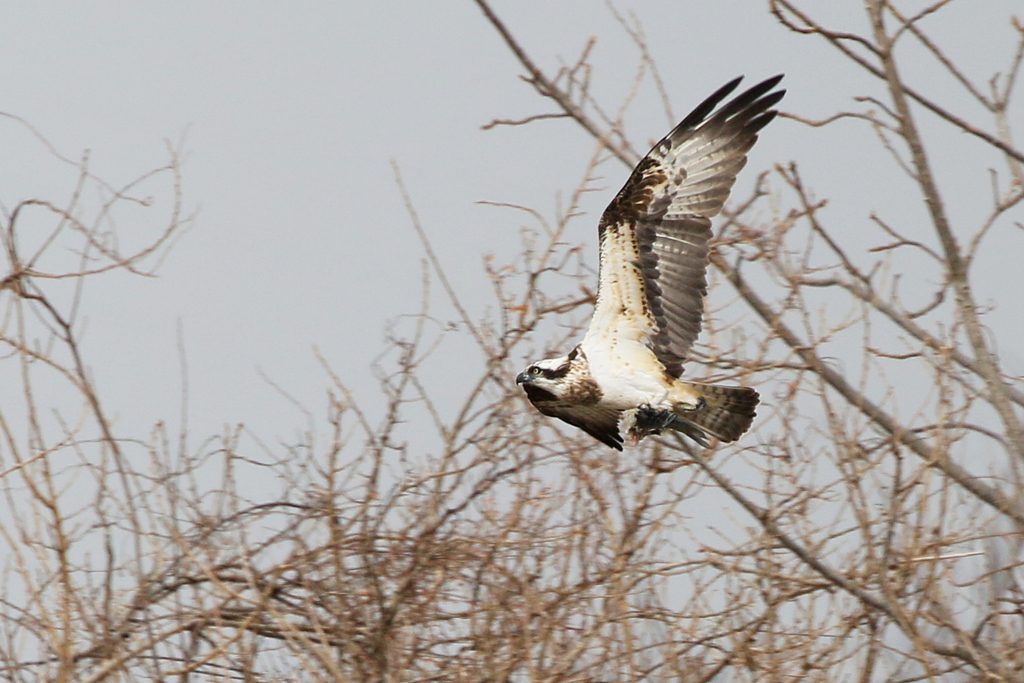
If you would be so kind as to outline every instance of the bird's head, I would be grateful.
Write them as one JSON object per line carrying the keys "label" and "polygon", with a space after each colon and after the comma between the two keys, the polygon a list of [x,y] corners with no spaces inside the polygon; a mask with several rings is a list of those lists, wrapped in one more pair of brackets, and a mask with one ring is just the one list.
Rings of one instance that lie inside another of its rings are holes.
{"label": "bird's head", "polygon": [[528,396],[532,399],[548,400],[562,398],[569,385],[566,378],[574,368],[580,351],[576,348],[567,355],[555,358],[546,359],[533,363],[525,370],[517,375],[516,383],[522,385]]}

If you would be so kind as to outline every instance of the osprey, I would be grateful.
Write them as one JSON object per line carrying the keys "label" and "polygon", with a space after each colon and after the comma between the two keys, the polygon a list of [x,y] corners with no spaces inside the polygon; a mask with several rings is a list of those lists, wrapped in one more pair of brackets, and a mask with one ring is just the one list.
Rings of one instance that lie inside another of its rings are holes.
{"label": "osprey", "polygon": [[592,319],[582,342],[565,356],[535,362],[516,377],[531,402],[542,413],[574,425],[611,447],[622,451],[621,427],[629,444],[668,428],[682,432],[706,448],[709,434],[723,442],[734,442],[750,427],[760,397],[749,387],[719,386],[681,380],[682,366],[701,328],[712,217],[719,213],[760,130],[778,114],[772,107],[782,99],[785,90],[773,90],[782,78],[780,74],[753,87],[717,107],[739,85],[741,77],[729,82],[701,103],[646,155],[602,215],[599,225],[600,260],[598,294]]}

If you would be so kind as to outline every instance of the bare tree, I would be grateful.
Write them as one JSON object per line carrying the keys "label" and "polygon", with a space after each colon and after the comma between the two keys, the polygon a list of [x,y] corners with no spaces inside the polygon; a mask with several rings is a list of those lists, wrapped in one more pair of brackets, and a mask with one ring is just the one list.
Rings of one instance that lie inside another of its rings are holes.
{"label": "bare tree", "polygon": [[[670,437],[623,456],[534,412],[512,382],[521,359],[568,346],[589,314],[594,269],[566,236],[601,162],[638,160],[618,114],[590,98],[588,50],[573,65],[546,75],[484,0],[476,1],[554,110],[508,124],[567,117],[596,138],[594,155],[565,206],[553,217],[525,207],[496,207],[525,222],[519,254],[485,259],[483,275],[495,293],[495,313],[479,315],[461,302],[406,196],[410,219],[425,249],[422,309],[397,323],[378,367],[387,409],[373,416],[324,361],[335,390],[327,406],[329,434],[307,433],[286,449],[269,449],[243,429],[211,438],[194,451],[159,425],[145,438],[115,433],[77,341],[86,282],[117,269],[146,274],[183,223],[176,160],[125,188],[110,188],[78,161],[79,190],[63,205],[32,199],[5,212],[0,365],[0,476],[7,512],[1,516],[0,668],[11,681],[206,680],[400,681],[1024,680],[1022,434],[1020,381],[1004,368],[990,318],[1003,313],[976,292],[990,243],[1021,227],[1024,155],[1012,140],[1021,119],[1010,105],[1024,52],[1024,26],[1007,18],[1017,41],[1006,46],[1007,67],[982,85],[966,75],[928,32],[926,22],[949,4],[943,1],[911,13],[881,0],[865,2],[867,32],[825,25],[797,2],[771,0],[768,9],[796,40],[823,40],[864,71],[852,107],[820,122],[789,112],[807,134],[828,136],[837,122],[864,125],[878,140],[876,168],[896,167],[914,189],[906,212],[887,213],[863,198],[858,235],[837,222],[795,163],[779,163],[719,221],[707,324],[691,373],[756,385],[767,399],[754,431],[737,445],[702,452]],[[469,337],[481,353],[476,380],[458,407],[438,404],[423,371],[451,336]],[[170,209],[141,247],[127,249],[106,218],[135,200],[137,185],[165,179]],[[959,85],[955,94],[906,79],[900,67],[908,44]],[[991,189],[989,205],[973,222],[950,216],[968,173],[979,173]],[[962,184],[943,184],[943,140],[966,135],[986,164],[954,169]],[[639,24],[622,18],[640,56],[635,87],[661,88]],[[440,325],[432,315],[435,288],[458,317],[457,326]],[[249,477],[277,482],[276,495],[257,499],[245,494]],[[47,237],[29,246],[23,233],[29,220],[48,221]],[[87,185],[108,199],[93,207],[80,199]]]}
{"label": "bare tree", "polygon": [[[1024,186],[1024,155],[1014,144],[1010,102],[1024,53],[1024,29],[1015,17],[1004,20],[1018,38],[1008,48],[1006,70],[979,84],[967,76],[925,29],[926,21],[949,3],[937,2],[911,13],[890,2],[865,2],[869,33],[824,25],[797,3],[773,0],[768,8],[781,24],[798,35],[822,38],[884,86],[885,97],[858,97],[859,107],[816,122],[791,113],[790,118],[818,128],[852,118],[876,133],[881,164],[896,165],[912,183],[911,206],[924,204],[929,231],[871,211],[877,241],[865,250],[862,238],[831,224],[795,164],[780,164],[724,222],[711,263],[722,281],[730,283],[737,298],[716,313],[704,359],[709,372],[749,375],[755,384],[782,387],[760,444],[747,447],[742,470],[717,455],[714,466],[696,452],[695,463],[756,521],[761,530],[740,547],[725,546],[716,561],[736,589],[718,620],[703,620],[707,639],[714,639],[715,628],[760,604],[764,612],[739,619],[752,639],[717,661],[776,676],[855,675],[860,679],[946,676],[1000,680],[1022,680],[1020,546],[1024,509],[1021,494],[1022,445],[1019,381],[1003,368],[974,286],[988,240],[1007,240],[1007,231],[1019,228]],[[590,98],[585,69],[571,68],[544,75],[485,2],[477,2],[522,63],[533,86],[628,165],[638,158],[623,134],[621,118],[608,118]],[[963,160],[943,158],[922,134],[922,117],[942,136],[969,135],[991,167],[954,169],[960,182],[965,171],[980,173],[992,188],[988,209],[972,222],[954,222],[947,209],[967,183],[942,189],[934,167]],[[901,54],[922,49],[960,92],[940,93],[902,77]],[[954,103],[965,101],[988,113],[990,120],[974,122],[957,113]],[[772,193],[778,197],[772,221],[758,211]],[[627,26],[646,62],[648,53],[640,31]],[[761,473],[760,484],[749,484],[751,466]],[[719,335],[740,329],[730,344]]]}

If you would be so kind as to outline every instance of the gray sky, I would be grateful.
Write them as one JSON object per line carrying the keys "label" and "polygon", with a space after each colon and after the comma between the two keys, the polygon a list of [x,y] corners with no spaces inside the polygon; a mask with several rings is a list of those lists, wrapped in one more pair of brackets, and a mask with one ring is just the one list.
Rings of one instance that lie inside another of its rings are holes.
{"label": "gray sky", "polygon": [[[166,161],[163,139],[183,140],[185,208],[199,208],[194,227],[179,240],[153,280],[114,275],[97,278],[86,290],[86,354],[108,408],[136,433],[161,418],[177,424],[180,384],[176,329],[180,322],[188,359],[194,441],[242,420],[271,442],[305,428],[302,417],[260,377],[261,370],[321,417],[326,380],[311,351],[315,344],[369,405],[378,399],[368,366],[383,348],[386,321],[418,308],[421,252],[392,177],[391,160],[399,165],[416,208],[456,284],[478,310],[488,303],[480,268],[482,253],[513,254],[523,216],[475,203],[481,200],[521,203],[551,213],[559,192],[574,188],[594,143],[569,121],[548,121],[517,129],[480,130],[492,118],[516,118],[551,109],[517,75],[522,71],[471,1],[335,3],[64,3],[36,2],[7,6],[0,52],[0,110],[28,120],[64,154],[77,159],[88,148],[93,172],[118,185]],[[876,87],[819,41],[797,38],[777,25],[755,0],[701,0],[683,3],[619,2],[619,11],[637,10],[678,117],[736,74],[752,80],[786,72],[786,108],[814,118],[848,105],[851,94]],[[574,60],[590,35],[596,35],[594,83],[599,98],[615,106],[627,92],[638,63],[636,51],[603,3],[495,2],[494,7],[546,70]],[[798,158],[825,194],[842,185],[877,196],[883,209],[896,181],[858,170],[866,133],[850,125],[846,139],[779,120],[763,136],[744,175],[747,183],[773,162]],[[59,164],[18,123],[0,118],[0,199],[7,209],[31,195],[63,202],[74,185],[75,173]],[[637,145],[664,135],[670,125],[653,91],[646,87],[628,120]],[[574,224],[579,240],[593,240],[597,214],[625,178],[626,169],[607,164],[607,192],[591,200],[590,217]],[[971,31],[969,10],[951,10],[936,32]],[[859,3],[829,3],[830,22],[861,21]],[[980,75],[1002,66],[1007,55],[972,55]],[[863,224],[870,207],[847,205],[840,191],[835,206]],[[1007,17],[1015,3],[1000,0],[985,7]]]}

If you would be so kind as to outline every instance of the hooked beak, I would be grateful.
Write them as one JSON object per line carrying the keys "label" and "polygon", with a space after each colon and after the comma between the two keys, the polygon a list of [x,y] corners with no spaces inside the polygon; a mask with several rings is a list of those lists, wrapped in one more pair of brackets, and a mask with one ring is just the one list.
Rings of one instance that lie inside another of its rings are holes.
{"label": "hooked beak", "polygon": [[523,371],[517,375],[516,380],[517,385],[526,383],[530,381],[530,377],[527,372]]}

